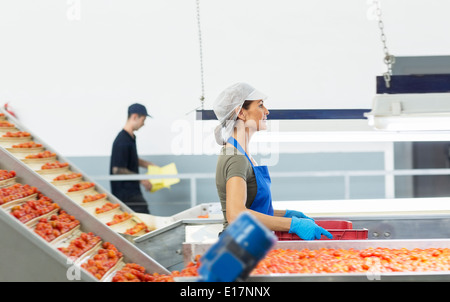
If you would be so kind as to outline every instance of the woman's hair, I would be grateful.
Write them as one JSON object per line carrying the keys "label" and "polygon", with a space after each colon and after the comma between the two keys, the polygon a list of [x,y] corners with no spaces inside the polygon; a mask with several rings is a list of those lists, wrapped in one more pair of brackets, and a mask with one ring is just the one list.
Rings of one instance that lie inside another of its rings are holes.
{"label": "woman's hair", "polygon": [[252,100],[247,100],[243,102],[242,108],[243,108],[247,110],[248,110],[249,107],[252,102],[255,102]]}
{"label": "woman's hair", "polygon": [[[235,111],[232,111],[226,120],[223,121],[221,127],[216,127],[215,132],[214,130],[216,139],[217,142],[222,141],[222,145],[225,145],[227,142],[223,140],[222,135],[222,130],[224,127],[225,129],[228,122],[234,121],[239,118],[237,116],[237,115]],[[242,108],[248,110],[249,107],[252,102],[255,102],[252,100],[246,100],[242,105],[241,109]]]}
{"label": "woman's hair", "polygon": [[244,102],[241,108],[241,109],[245,109],[248,110],[251,103],[255,101],[252,100],[248,100],[244,101]]}

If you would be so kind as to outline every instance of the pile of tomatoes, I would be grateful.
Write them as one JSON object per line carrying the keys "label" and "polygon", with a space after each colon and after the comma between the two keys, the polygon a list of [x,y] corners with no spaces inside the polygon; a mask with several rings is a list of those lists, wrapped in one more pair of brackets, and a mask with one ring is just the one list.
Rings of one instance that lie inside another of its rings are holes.
{"label": "pile of tomatoes", "polygon": [[31,134],[27,132],[21,131],[17,131],[19,132],[5,132],[7,133],[1,136],[4,137],[11,137],[15,138],[20,137],[27,137],[31,136]]}
{"label": "pile of tomatoes", "polygon": [[172,275],[167,275],[155,273],[151,274],[145,272],[145,268],[137,264],[133,263],[127,263],[124,268],[117,272],[112,279],[112,282],[174,282]]}
{"label": "pile of tomatoes", "polygon": [[59,205],[55,203],[49,198],[43,195],[40,199],[36,200],[30,200],[23,204],[15,206],[11,208],[11,214],[23,223],[25,223],[35,218],[49,213],[54,210],[59,208]]}
{"label": "pile of tomatoes", "polygon": [[35,154],[31,154],[26,156],[25,158],[28,159],[34,159],[47,158],[56,156],[56,154],[50,151],[46,150],[46,151]]}
{"label": "pile of tomatoes", "polygon": [[[398,249],[382,248],[369,248],[361,250],[351,249],[338,249],[322,248],[317,250],[304,249],[300,250],[282,249],[276,249],[269,251],[265,258],[259,262],[250,275],[288,274],[345,273],[360,273],[375,272],[379,273],[390,272],[415,272],[450,271],[450,248],[444,248],[409,249],[403,248]],[[195,261],[190,263],[181,271],[175,271],[168,275],[162,275],[151,280],[155,282],[162,281],[173,281],[173,277],[179,277],[198,276],[198,269],[200,265],[200,256],[197,255]],[[140,277],[136,277],[140,280],[135,280],[129,273],[134,274],[128,269],[122,274],[118,274],[117,278],[112,280],[117,282],[128,281],[142,281]]]}
{"label": "pile of tomatoes", "polygon": [[71,173],[69,174],[63,174],[58,176],[53,179],[53,181],[60,181],[73,179],[77,178],[82,177],[82,174],[80,173]]}
{"label": "pile of tomatoes", "polygon": [[124,268],[117,272],[112,279],[112,282],[173,282],[175,277],[187,277],[198,276],[197,270],[200,264],[199,260],[200,256],[198,254],[194,262],[189,262],[184,270],[178,271],[174,271],[169,275],[154,273],[153,274],[145,273],[145,269],[141,266],[134,263],[130,263],[126,264]]}
{"label": "pile of tomatoes", "polygon": [[154,277],[151,274],[145,273],[145,268],[135,263],[127,263],[122,269],[115,274],[112,280],[112,282],[149,282],[154,281]]}
{"label": "pile of tomatoes", "polygon": [[27,185],[23,185],[19,183],[18,183],[11,186],[5,188],[1,188],[0,191],[0,205],[2,205],[11,201],[27,197],[32,195],[38,192],[37,188]]}
{"label": "pile of tomatoes", "polygon": [[101,241],[100,237],[95,235],[91,232],[87,233],[81,233],[80,236],[72,240],[67,247],[60,247],[57,249],[66,255],[66,256],[70,257],[77,258],[92,248]]}
{"label": "pile of tomatoes", "polygon": [[70,192],[74,192],[83,190],[94,187],[95,185],[94,183],[90,182],[83,182],[75,184],[67,191]]}
{"label": "pile of tomatoes", "polygon": [[99,200],[106,197],[108,195],[104,193],[97,193],[99,194],[92,195],[88,195],[84,196],[83,203],[87,203]]}
{"label": "pile of tomatoes", "polygon": [[427,271],[446,271],[450,270],[450,249],[444,248],[413,249],[411,250],[404,248],[399,249],[381,248],[370,248],[361,250],[349,249],[333,249],[321,248],[323,249],[313,250],[305,249],[301,250],[279,249],[271,250],[265,258],[257,266],[251,274],[292,273],[364,273],[369,271],[384,272],[404,272]]}
{"label": "pile of tomatoes", "polygon": [[144,230],[145,232],[146,233],[150,231],[148,227],[145,223],[137,223],[136,225],[131,228],[127,229],[123,234],[134,235]]}
{"label": "pile of tomatoes", "polygon": [[47,169],[52,169],[61,168],[69,166],[69,164],[67,163],[61,163],[58,161],[54,161],[56,162],[46,163],[40,168],[44,170]]}
{"label": "pile of tomatoes", "polygon": [[5,170],[0,170],[0,181],[12,178],[16,176],[16,172],[12,170],[11,171]]}
{"label": "pile of tomatoes", "polygon": [[60,210],[59,214],[52,215],[49,219],[41,218],[37,224],[34,230],[37,234],[43,238],[48,242],[50,242],[57,238],[63,234],[73,229],[80,224],[80,223],[74,216],[70,215],[66,212],[64,210]]}
{"label": "pile of tomatoes", "polygon": [[117,224],[122,222],[128,219],[132,218],[132,215],[126,212],[125,212],[121,214],[117,214],[113,216],[113,220],[109,222],[105,223],[109,226]]}
{"label": "pile of tomatoes", "polygon": [[35,141],[30,141],[30,142],[21,143],[21,144],[12,145],[12,148],[40,148],[44,145],[33,142]]}
{"label": "pile of tomatoes", "polygon": [[5,121],[0,121],[0,127],[3,128],[10,128],[15,127],[15,125],[9,122]]}
{"label": "pile of tomatoes", "polygon": [[123,257],[122,253],[118,251],[116,247],[112,244],[108,242],[104,242],[101,249],[99,249],[96,255],[95,255],[86,262],[81,265],[81,266],[93,275],[100,280],[112,267],[116,265],[118,261]]}
{"label": "pile of tomatoes", "polygon": [[96,214],[99,214],[107,212],[117,208],[121,206],[119,204],[115,204],[108,202],[107,202],[100,208],[96,208],[95,211]]}

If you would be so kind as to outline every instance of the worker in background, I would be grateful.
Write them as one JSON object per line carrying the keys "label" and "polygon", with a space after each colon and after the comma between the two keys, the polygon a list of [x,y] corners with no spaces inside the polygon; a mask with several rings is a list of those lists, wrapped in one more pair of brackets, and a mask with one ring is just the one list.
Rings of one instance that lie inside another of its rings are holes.
{"label": "worker in background", "polygon": [[[148,166],[154,164],[138,157],[135,132],[143,126],[147,117],[151,117],[147,112],[145,106],[137,103],[128,106],[128,115],[126,123],[123,129],[118,134],[113,143],[110,164],[110,174],[114,175],[127,174],[139,174],[139,167],[148,168]],[[140,186],[141,185],[149,192],[153,185],[147,180],[135,181],[111,181],[111,190],[114,195],[128,206],[134,211],[140,213],[150,213],[147,203],[142,193]]]}
{"label": "worker in background", "polygon": [[288,210],[274,210],[272,206],[271,187],[271,181],[267,166],[259,166],[249,153],[249,145],[252,137],[257,131],[266,130],[266,122],[269,112],[264,104],[266,96],[246,83],[237,83],[227,88],[219,95],[214,104],[214,111],[219,121],[219,125],[215,128],[215,137],[218,144],[223,146],[218,157],[216,172],[216,185],[225,220],[224,228],[236,219],[241,212],[248,211],[272,231],[286,231],[297,234],[300,238],[307,240],[320,239],[322,234],[331,239],[333,235],[315,223],[313,219],[298,211]]}

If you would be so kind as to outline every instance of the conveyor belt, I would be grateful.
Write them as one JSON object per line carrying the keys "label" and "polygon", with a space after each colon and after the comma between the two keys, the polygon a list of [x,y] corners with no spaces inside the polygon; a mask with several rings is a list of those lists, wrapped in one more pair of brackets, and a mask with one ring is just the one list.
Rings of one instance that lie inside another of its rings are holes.
{"label": "conveyor belt", "polygon": [[[141,264],[149,272],[169,273],[167,269],[181,269],[183,261],[181,253],[182,243],[185,239],[184,230],[186,225],[218,222],[222,222],[222,215],[220,211],[220,204],[203,204],[174,215],[170,217],[161,217],[136,213],[109,192],[97,184],[63,156],[54,150],[29,129],[24,126],[15,118],[0,108],[0,112],[7,116],[7,121],[15,125],[15,129],[6,129],[12,131],[24,131],[30,133],[30,137],[3,141],[0,145],[0,169],[15,170],[20,176],[20,181],[36,187],[61,205],[63,209],[70,209],[70,213],[78,218],[79,217],[84,230],[93,230],[103,238],[102,234],[106,229],[107,234],[106,238],[113,236],[114,240],[108,238],[108,242],[119,240],[118,247],[120,251],[123,245],[126,250],[132,246],[131,252],[137,255],[136,259],[124,252],[125,260]],[[157,229],[145,234],[127,235],[122,233],[131,225],[123,224],[107,227],[106,223],[112,220],[114,214],[129,213],[133,216],[133,222],[143,221],[151,228]],[[67,168],[57,172],[45,173],[39,168],[46,160],[35,163],[23,161],[26,155],[35,154],[47,150],[57,155],[50,159],[69,164]],[[75,181],[70,180],[61,184],[56,184],[53,180],[55,176],[69,171],[79,173],[83,176]],[[81,194],[69,193],[68,189],[74,184],[79,183],[81,179],[86,182],[95,183],[94,187]],[[17,271],[15,275],[19,278],[32,281],[39,277],[32,274],[28,274],[20,269],[19,260],[8,261]],[[25,149],[18,151],[11,148],[14,144],[32,140],[43,145],[41,148]],[[84,194],[92,195],[96,193],[107,195],[101,200],[92,202],[92,206],[85,206],[82,201]],[[96,214],[95,209],[107,201],[120,206],[120,207],[106,213]],[[0,216],[0,223],[3,223],[2,218],[7,223],[11,222],[13,226],[18,223],[8,214]],[[44,252],[49,252],[53,261],[54,256],[60,258],[59,252],[54,253],[54,247],[49,249],[44,243]],[[25,230],[23,241],[24,245],[28,246],[28,239],[35,240],[34,236],[30,236]],[[27,251],[21,250],[17,255],[22,254],[22,258],[35,259],[34,255],[30,257]],[[217,211],[221,214],[219,220],[210,215]],[[5,253],[0,253],[0,261],[8,258]],[[63,273],[68,264],[62,263],[62,270],[59,274]],[[36,270],[38,270],[40,263],[34,260]],[[42,245],[39,240],[30,246]],[[0,129],[0,135],[5,133],[5,129]],[[13,248],[8,255],[14,256]],[[7,275],[12,276],[11,269]],[[40,254],[36,258],[45,257]],[[27,250],[36,250],[31,247]],[[57,276],[56,281],[62,278]],[[115,231],[115,236],[110,234]],[[199,218],[207,216],[211,218]],[[0,280],[4,277],[0,274]],[[103,227],[98,227],[99,223]],[[46,270],[47,273],[52,270]],[[124,236],[126,240],[124,244]]]}
{"label": "conveyor belt", "polygon": [[[74,280],[91,281],[98,280],[85,270],[81,269],[70,259],[58,250],[59,245],[55,242],[48,242],[35,232],[34,228],[21,222],[11,214],[11,209],[5,204],[0,210],[0,237],[2,241],[0,249],[0,262],[2,266],[0,277],[0,281],[70,281]],[[31,167],[8,151],[2,146],[0,150],[0,168],[9,171],[14,170],[17,175],[17,182],[35,187],[45,196],[49,198],[59,205],[60,209],[65,211],[79,221],[80,230],[84,232],[91,232],[100,237],[103,242],[108,242],[114,245],[123,256],[123,263],[136,263],[145,268],[147,272],[166,274],[167,270],[96,217],[90,214],[78,203],[39,174]],[[80,271],[73,279],[69,278],[68,272],[72,269]],[[17,128],[23,131],[28,131],[13,121]],[[121,202],[110,195],[111,200],[121,204]],[[63,157],[58,155],[58,159],[65,161]],[[77,171],[76,167],[70,166],[73,170]],[[38,140],[32,133],[32,138]],[[89,181],[88,177],[84,178]],[[102,190],[99,186],[97,189]]]}
{"label": "conveyor belt", "polygon": [[[394,273],[344,273],[302,274],[278,274],[254,276],[250,276],[247,281],[258,282],[286,282],[321,281],[425,281],[450,281],[450,272],[396,272]],[[395,249],[404,248],[411,249],[418,248],[422,249],[431,248],[450,248],[450,239],[421,239],[416,240],[351,240],[335,241],[331,240],[317,241],[280,241],[275,244],[273,249],[287,249],[300,250],[305,249],[316,250],[321,248],[340,249],[360,249],[382,247]],[[183,248],[186,263],[190,261],[197,255],[202,255],[210,248],[211,244],[184,243]],[[191,281],[195,278],[185,278],[177,281]]]}

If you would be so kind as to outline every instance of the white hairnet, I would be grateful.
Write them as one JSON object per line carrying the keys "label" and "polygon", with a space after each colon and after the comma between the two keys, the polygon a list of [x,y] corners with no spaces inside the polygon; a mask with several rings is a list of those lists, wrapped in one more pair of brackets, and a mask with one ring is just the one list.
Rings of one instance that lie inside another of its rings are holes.
{"label": "white hairnet", "polygon": [[215,134],[216,142],[220,145],[224,145],[231,135],[233,131],[237,116],[243,104],[247,100],[258,100],[265,99],[268,97],[246,83],[241,82],[232,85],[221,92],[214,103],[213,108],[215,114],[220,124],[215,128]]}

